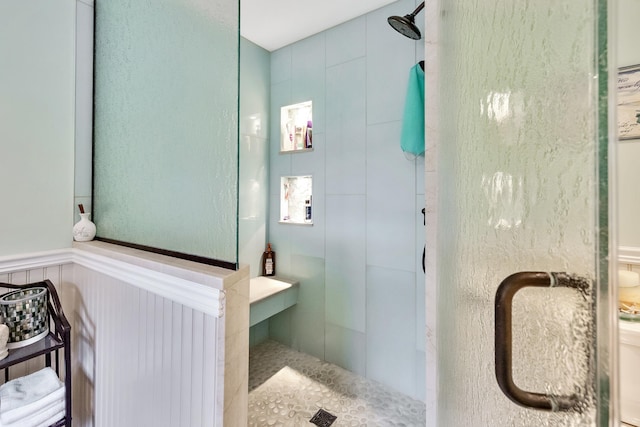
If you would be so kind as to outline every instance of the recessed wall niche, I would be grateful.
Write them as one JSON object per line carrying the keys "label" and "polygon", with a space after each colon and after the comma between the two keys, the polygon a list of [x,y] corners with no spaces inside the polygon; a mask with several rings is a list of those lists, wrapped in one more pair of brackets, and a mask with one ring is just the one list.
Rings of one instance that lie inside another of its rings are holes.
{"label": "recessed wall niche", "polygon": [[280,217],[278,222],[283,223],[313,225],[312,180],[312,176],[308,175],[304,176],[287,176],[281,177]]}
{"label": "recessed wall niche", "polygon": [[312,150],[312,101],[305,102],[281,107],[281,143],[280,152],[303,152]]}

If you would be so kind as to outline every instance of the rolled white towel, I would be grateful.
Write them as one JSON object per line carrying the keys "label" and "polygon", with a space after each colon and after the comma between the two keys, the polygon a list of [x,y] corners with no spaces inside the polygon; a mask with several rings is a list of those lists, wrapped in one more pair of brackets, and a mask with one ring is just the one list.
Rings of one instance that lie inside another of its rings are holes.
{"label": "rolled white towel", "polygon": [[0,427],[37,427],[42,425],[46,426],[50,426],[64,417],[65,409],[65,401],[63,400],[33,413],[12,423],[0,423]]}
{"label": "rolled white towel", "polygon": [[0,422],[5,423],[11,423],[41,409],[46,407],[60,398],[64,399],[64,385],[50,367],[46,367],[34,373],[10,381],[0,386]]}

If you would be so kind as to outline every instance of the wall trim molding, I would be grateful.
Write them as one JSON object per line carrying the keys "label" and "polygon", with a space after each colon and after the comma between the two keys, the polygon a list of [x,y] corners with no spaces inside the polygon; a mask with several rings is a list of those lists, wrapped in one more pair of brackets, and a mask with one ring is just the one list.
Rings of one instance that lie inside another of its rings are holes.
{"label": "wall trim molding", "polygon": [[72,250],[74,263],[109,276],[173,301],[218,318],[224,314],[224,293],[215,288],[139,266],[94,253],[74,248]]}
{"label": "wall trim molding", "polygon": [[640,265],[640,247],[631,247],[621,246],[618,250],[618,261],[622,263]]}
{"label": "wall trim molding", "polygon": [[43,252],[22,254],[18,255],[4,256],[0,257],[0,274],[10,273],[14,272],[69,264],[73,262],[71,249],[62,249]]}
{"label": "wall trim molding", "polygon": [[225,291],[216,288],[129,263],[105,256],[75,248],[0,257],[0,274],[71,264],[79,265],[89,269],[106,275],[209,315],[219,318],[224,315]]}

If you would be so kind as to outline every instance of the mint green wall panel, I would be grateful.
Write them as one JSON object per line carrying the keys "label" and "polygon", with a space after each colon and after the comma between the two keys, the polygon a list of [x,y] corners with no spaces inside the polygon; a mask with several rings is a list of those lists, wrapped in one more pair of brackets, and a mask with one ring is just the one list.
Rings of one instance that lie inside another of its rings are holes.
{"label": "mint green wall panel", "polygon": [[99,237],[199,256],[233,263],[237,262],[238,125],[238,85],[239,3],[234,1],[163,0],[150,2],[129,2],[121,0],[96,1],[95,75],[94,182],[93,209]]}

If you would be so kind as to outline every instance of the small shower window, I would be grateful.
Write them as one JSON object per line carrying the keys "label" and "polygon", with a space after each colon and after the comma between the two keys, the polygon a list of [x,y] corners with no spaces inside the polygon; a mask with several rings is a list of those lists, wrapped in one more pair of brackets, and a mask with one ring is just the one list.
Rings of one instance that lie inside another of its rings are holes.
{"label": "small shower window", "polygon": [[281,107],[281,129],[280,152],[283,153],[311,151],[313,146],[312,135],[312,101],[305,102]]}
{"label": "small shower window", "polygon": [[305,176],[285,176],[281,177],[280,215],[279,222],[282,223],[313,225],[312,196],[312,176],[307,175]]}

